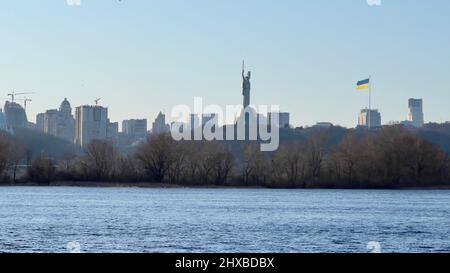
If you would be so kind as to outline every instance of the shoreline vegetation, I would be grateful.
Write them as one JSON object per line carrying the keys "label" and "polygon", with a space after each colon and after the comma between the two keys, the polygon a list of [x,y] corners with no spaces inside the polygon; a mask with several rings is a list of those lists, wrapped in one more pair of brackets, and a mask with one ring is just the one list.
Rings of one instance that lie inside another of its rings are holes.
{"label": "shoreline vegetation", "polygon": [[386,126],[376,130],[348,130],[339,142],[334,141],[325,130],[316,130],[304,138],[282,140],[279,149],[275,152],[260,152],[258,142],[245,141],[241,142],[213,141],[174,141],[170,135],[154,136],[136,146],[132,151],[125,153],[118,151],[111,142],[96,140],[87,145],[82,153],[70,154],[57,158],[51,157],[43,153],[33,156],[27,151],[27,147],[12,135],[0,134],[0,186],[74,186],[99,187],[188,188],[248,188],[299,189],[450,189],[450,158],[448,153],[439,146],[417,136],[402,126]]}
{"label": "shoreline vegetation", "polygon": [[66,187],[89,188],[131,188],[154,189],[261,189],[284,190],[450,190],[450,185],[446,186],[427,186],[417,187],[413,186],[397,187],[350,187],[312,187],[308,188],[290,187],[259,186],[228,185],[219,186],[215,185],[188,185],[163,183],[145,182],[122,182],[106,181],[102,182],[88,181],[55,181],[45,184],[34,182],[21,182],[13,184],[7,183],[0,183],[0,188],[15,187]]}

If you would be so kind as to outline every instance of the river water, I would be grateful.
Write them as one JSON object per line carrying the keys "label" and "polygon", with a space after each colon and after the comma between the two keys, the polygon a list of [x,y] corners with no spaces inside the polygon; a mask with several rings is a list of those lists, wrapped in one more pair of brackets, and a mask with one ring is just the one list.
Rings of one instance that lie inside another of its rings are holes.
{"label": "river water", "polygon": [[119,188],[31,187],[0,187],[0,252],[223,252],[368,252],[372,251],[391,252],[450,252],[450,191],[430,191],[320,190],[223,189],[153,189]]}

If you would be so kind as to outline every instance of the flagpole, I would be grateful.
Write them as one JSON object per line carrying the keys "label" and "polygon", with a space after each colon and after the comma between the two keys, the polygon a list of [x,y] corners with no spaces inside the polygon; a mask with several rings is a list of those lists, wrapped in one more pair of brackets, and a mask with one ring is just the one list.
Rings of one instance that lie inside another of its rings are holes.
{"label": "flagpole", "polygon": [[372,84],[371,75],[369,75],[369,105],[368,122],[368,128],[371,129],[371,110],[372,112],[371,107],[371,98]]}

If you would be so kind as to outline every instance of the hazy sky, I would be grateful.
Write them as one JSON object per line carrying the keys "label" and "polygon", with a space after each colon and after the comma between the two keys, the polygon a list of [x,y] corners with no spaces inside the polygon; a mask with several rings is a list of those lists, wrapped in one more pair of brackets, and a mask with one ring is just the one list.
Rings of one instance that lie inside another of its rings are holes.
{"label": "hazy sky", "polygon": [[126,118],[147,118],[152,121],[160,110],[169,112],[175,104],[193,104],[193,96],[202,96],[208,104],[241,104],[241,62],[244,57],[252,74],[252,104],[279,104],[282,111],[290,111],[293,125],[311,125],[318,121],[327,121],[346,126],[355,126],[359,110],[367,105],[367,93],[354,91],[356,82],[372,74],[374,82],[373,105],[382,112],[383,123],[406,119],[408,97],[424,98],[426,121],[450,120],[450,86],[446,83],[450,70],[450,0],[382,0],[381,6],[369,6],[365,0],[124,0],[81,0],[81,6],[68,6],[65,0],[0,0],[0,97],[3,101],[9,91],[33,91],[32,102],[28,108],[29,119],[34,121],[36,113],[57,107],[66,96],[74,106],[92,103],[97,96],[103,98],[102,105],[108,106],[112,121],[120,121]]}

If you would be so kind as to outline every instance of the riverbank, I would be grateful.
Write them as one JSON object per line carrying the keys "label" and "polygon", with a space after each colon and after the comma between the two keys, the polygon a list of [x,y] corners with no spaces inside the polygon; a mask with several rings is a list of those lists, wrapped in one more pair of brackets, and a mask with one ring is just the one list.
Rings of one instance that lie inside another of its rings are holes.
{"label": "riverbank", "polygon": [[107,188],[268,188],[261,186],[250,186],[252,187],[227,185],[222,186],[212,185],[184,185],[164,183],[146,182],[106,182],[84,181],[58,181],[56,182],[52,182],[48,184],[43,184],[32,182],[18,182],[13,184],[11,183],[0,183],[0,187],[66,187]]}
{"label": "riverbank", "polygon": [[32,182],[0,183],[0,187],[73,187],[96,188],[165,188],[169,189],[184,188],[195,188],[218,189],[264,189],[312,189],[355,190],[450,190],[450,185],[438,186],[414,186],[392,187],[385,186],[375,187],[349,187],[351,186],[339,187],[327,186],[321,187],[304,187],[296,186],[298,187],[278,186],[277,187],[271,186],[255,186],[231,185],[224,185],[220,186],[216,185],[185,185],[165,183],[145,182],[107,182],[85,181],[58,181],[45,184],[43,184]]}

